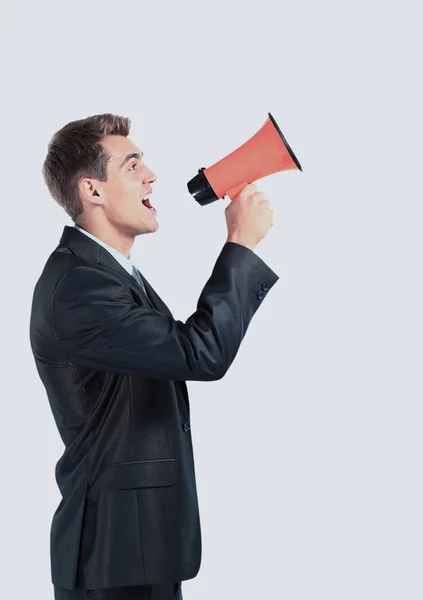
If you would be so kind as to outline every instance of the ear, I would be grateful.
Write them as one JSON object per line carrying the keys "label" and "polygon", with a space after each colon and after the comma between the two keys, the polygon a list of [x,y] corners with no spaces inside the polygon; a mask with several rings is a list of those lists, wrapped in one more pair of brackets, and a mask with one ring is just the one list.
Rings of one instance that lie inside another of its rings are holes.
{"label": "ear", "polygon": [[[88,202],[92,202],[96,204],[102,204],[103,200],[101,197],[100,181],[90,178],[82,178],[78,184],[80,196],[82,201]],[[97,202],[96,198],[100,198]]]}

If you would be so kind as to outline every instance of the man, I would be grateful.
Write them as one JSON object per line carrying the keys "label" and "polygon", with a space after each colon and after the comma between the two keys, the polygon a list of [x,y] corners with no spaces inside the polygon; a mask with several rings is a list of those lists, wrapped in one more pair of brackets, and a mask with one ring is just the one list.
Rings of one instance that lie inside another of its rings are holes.
{"label": "man", "polygon": [[211,381],[221,379],[232,364],[252,318],[278,277],[253,251],[272,226],[273,212],[269,203],[253,184],[246,187],[226,208],[228,236],[198,301],[197,309],[184,323],[175,319],[166,305],[132,263],[130,252],[136,236],[158,231],[156,212],[147,206],[156,177],[145,164],[142,151],[128,138],[130,120],[107,113],[68,123],[52,137],[42,172],[50,193],[75,223],[65,227],[59,243],[48,259],[34,290],[30,324],[30,340],[38,373],[46,389],[54,419],[66,448],[56,467],[56,480],[63,498],[54,514],[51,529],[51,570],[56,600],[78,600],[91,596],[97,600],[160,600],[182,599],[181,582],[197,576],[201,560],[201,536],[190,425],[190,412],[186,381]]}

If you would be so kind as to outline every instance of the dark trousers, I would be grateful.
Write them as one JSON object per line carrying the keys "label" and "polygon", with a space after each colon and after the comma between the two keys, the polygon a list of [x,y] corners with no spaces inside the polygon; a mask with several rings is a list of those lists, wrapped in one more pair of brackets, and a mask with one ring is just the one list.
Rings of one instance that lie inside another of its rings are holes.
{"label": "dark trousers", "polygon": [[136,586],[119,587],[100,589],[91,589],[77,588],[73,590],[67,590],[54,586],[54,600],[136,600],[183,600],[181,582],[166,584],[151,584]]}

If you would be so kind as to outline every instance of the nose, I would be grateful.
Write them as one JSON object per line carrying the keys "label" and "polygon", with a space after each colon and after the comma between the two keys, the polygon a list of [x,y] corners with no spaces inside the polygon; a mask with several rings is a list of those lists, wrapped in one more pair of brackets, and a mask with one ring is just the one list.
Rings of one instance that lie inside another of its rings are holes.
{"label": "nose", "polygon": [[147,173],[147,177],[146,182],[148,183],[152,183],[156,182],[157,178],[157,177],[152,171],[148,170]]}

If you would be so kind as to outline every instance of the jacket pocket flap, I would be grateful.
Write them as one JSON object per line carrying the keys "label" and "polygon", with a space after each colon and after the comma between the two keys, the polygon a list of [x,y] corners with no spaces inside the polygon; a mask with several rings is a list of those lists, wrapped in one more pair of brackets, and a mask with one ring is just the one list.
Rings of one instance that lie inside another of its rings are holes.
{"label": "jacket pocket flap", "polygon": [[160,487],[173,485],[176,477],[176,458],[165,458],[163,459],[156,459],[133,461],[109,464],[105,466],[99,482],[101,487],[107,489],[131,489],[147,487]]}

